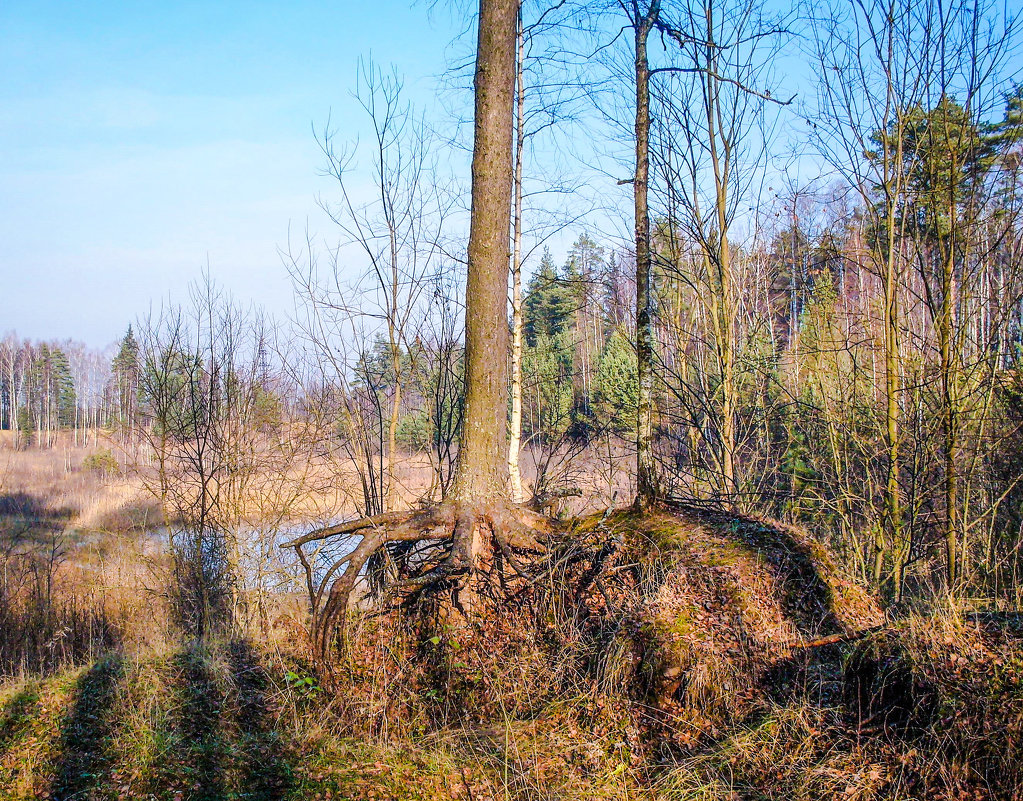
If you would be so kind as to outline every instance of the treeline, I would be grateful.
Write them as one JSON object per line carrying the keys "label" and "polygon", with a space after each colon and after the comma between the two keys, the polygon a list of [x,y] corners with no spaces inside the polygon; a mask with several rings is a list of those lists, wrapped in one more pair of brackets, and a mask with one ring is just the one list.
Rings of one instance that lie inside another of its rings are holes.
{"label": "treeline", "polygon": [[[590,4],[525,5],[519,39],[515,182],[510,230],[510,352],[489,355],[511,364],[509,471],[514,499],[541,501],[601,472],[608,492],[590,504],[633,498],[705,503],[804,523],[834,546],[849,568],[890,596],[945,590],[1015,600],[1023,569],[1023,378],[1019,368],[1023,334],[1023,92],[1006,78],[1016,31],[993,6],[897,1],[836,4],[806,20],[768,19],[751,0],[623,4],[596,14]],[[168,309],[142,326],[136,345],[127,338],[91,406],[54,358],[19,346],[4,350],[5,426],[30,431],[41,442],[73,413],[130,428],[152,450],[157,493],[180,520],[195,519],[193,552],[230,561],[248,497],[274,498],[278,524],[302,490],[261,484],[260,475],[284,476],[311,462],[359,514],[373,515],[444,497],[453,481],[463,393],[464,197],[441,167],[451,150],[402,97],[400,78],[363,64],[357,94],[376,136],[346,147],[328,130],[319,141],[338,197],[322,204],[339,237],[323,256],[312,236],[283,250],[299,303],[287,335],[205,287],[187,309]],[[620,198],[587,215],[556,213],[573,193],[546,174],[540,155],[584,137],[583,157],[598,161],[602,140],[629,153],[615,165],[591,165],[603,179],[630,161],[631,209]],[[771,70],[798,29],[809,74],[798,116]],[[826,179],[785,178],[773,137],[782,114],[807,150],[790,157],[791,175],[827,175]],[[428,489],[411,486],[400,465],[410,452],[426,457]],[[543,243],[582,228],[560,264]],[[351,188],[357,161],[372,174],[373,194]],[[520,453],[530,455],[532,485],[518,486]],[[580,51],[601,55],[574,64]]]}
{"label": "treeline", "polygon": [[58,431],[65,430],[72,433],[75,444],[90,444],[92,433],[99,429],[115,430],[122,434],[128,430],[137,392],[137,375],[136,370],[138,344],[130,325],[113,358],[108,352],[91,348],[79,342],[30,341],[9,333],[0,343],[0,430],[13,431],[15,447],[52,447]]}
{"label": "treeline", "polygon": [[[650,271],[652,366],[650,385],[652,477],[658,497],[726,506],[808,524],[837,548],[851,569],[890,595],[936,590],[950,581],[961,591],[1011,598],[1020,585],[1020,537],[1023,520],[1020,353],[1023,346],[1023,220],[1020,216],[1021,92],[1003,94],[999,116],[986,120],[947,94],[906,107],[885,126],[859,132],[873,146],[855,166],[863,180],[793,183],[743,219],[740,238],[734,199],[722,198],[722,215],[699,212],[695,197],[685,203],[666,171],[651,212]],[[641,392],[636,346],[636,256],[612,235],[595,242],[593,232],[579,236],[561,265],[545,250],[522,293],[521,442],[534,456],[537,495],[571,479],[571,459],[592,471],[603,440],[626,446],[637,441]],[[443,464],[457,437],[459,357],[457,325],[439,323],[436,305],[415,317],[409,304],[401,324],[355,341],[344,397],[359,400],[347,408],[352,459],[365,464],[367,513],[389,509],[389,455],[399,447],[432,453],[443,492]],[[350,321],[372,312],[354,302],[342,315]],[[322,312],[330,298],[309,291],[306,299]],[[309,328],[314,353],[331,351]],[[732,239],[718,227],[722,219],[734,226]],[[544,475],[557,462],[557,476]]]}

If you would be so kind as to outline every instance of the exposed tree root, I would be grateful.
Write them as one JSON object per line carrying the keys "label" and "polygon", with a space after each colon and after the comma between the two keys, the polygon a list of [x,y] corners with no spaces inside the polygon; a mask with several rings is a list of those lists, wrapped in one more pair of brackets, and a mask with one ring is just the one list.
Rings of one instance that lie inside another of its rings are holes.
{"label": "exposed tree root", "polygon": [[[326,662],[343,618],[361,581],[384,609],[439,591],[450,591],[453,606],[469,618],[475,595],[482,590],[475,578],[486,573],[488,583],[497,583],[508,596],[527,586],[531,580],[529,565],[550,551],[550,538],[556,529],[552,520],[527,508],[502,501],[483,505],[448,500],[428,510],[386,513],[316,530],[281,546],[294,549],[304,568],[311,607],[313,647],[320,662]],[[320,561],[314,566],[304,547],[314,543],[343,540],[348,537],[360,539],[357,544],[340,558],[322,561],[322,551],[314,558]]]}

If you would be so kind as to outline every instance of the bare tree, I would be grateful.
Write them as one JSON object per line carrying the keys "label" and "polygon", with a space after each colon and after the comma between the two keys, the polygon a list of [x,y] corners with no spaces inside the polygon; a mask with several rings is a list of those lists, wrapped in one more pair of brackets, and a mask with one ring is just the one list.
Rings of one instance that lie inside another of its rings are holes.
{"label": "bare tree", "polygon": [[[395,579],[387,584],[385,599],[455,582],[455,608],[469,617],[478,614],[479,581],[494,582],[494,571],[504,580],[521,581],[511,569],[517,552],[542,550],[535,533],[548,530],[546,519],[508,502],[507,421],[508,346],[507,301],[511,211],[514,90],[518,3],[514,0],[481,0],[475,82],[475,120],[465,320],[465,404],[454,479],[447,500],[438,506],[420,513],[386,514],[320,530],[291,541],[307,571],[317,650],[322,659],[328,655],[336,622],[346,612],[351,594],[369,558],[384,550],[395,563]],[[302,546],[329,538],[360,535],[353,549],[331,565],[318,585]]]}
{"label": "bare tree", "polygon": [[[963,572],[960,556],[966,532],[960,489],[962,447],[969,401],[985,383],[974,380],[990,362],[982,355],[992,350],[988,335],[974,336],[967,317],[989,259],[983,251],[990,249],[983,237],[992,216],[1001,216],[986,201],[990,196],[986,173],[993,156],[990,141],[984,136],[985,124],[1002,100],[1001,70],[1014,32],[1012,20],[998,26],[998,12],[990,3],[962,4],[935,0],[922,22],[932,29],[934,63],[925,87],[922,108],[906,110],[908,141],[905,146],[911,155],[907,203],[901,214],[910,218],[907,233],[914,242],[915,260],[923,290],[923,299],[935,334],[938,362],[938,412],[941,428],[943,520],[947,585],[953,593],[959,591]],[[1000,301],[1013,306],[1011,294]]]}
{"label": "bare tree", "polygon": [[[356,99],[367,114],[373,134],[369,155],[376,197],[363,201],[349,180],[360,153],[356,143],[340,148],[329,121],[319,139],[329,175],[336,180],[341,200],[320,204],[342,233],[343,241],[330,253],[330,269],[325,276],[319,274],[308,237],[304,254],[290,249],[284,256],[297,290],[307,306],[302,326],[307,340],[320,355],[322,363],[345,388],[349,405],[348,430],[363,477],[365,514],[397,510],[401,500],[394,481],[398,457],[398,431],[410,365],[409,357],[429,300],[427,292],[433,274],[440,270],[441,233],[452,202],[438,182],[434,159],[430,155],[430,136],[420,114],[403,98],[401,80],[371,64],[360,64]],[[361,381],[370,388],[365,398],[378,425],[373,425],[352,406],[351,384],[362,372]],[[370,374],[374,336],[383,336],[387,375],[382,377]],[[369,266],[362,280],[348,281],[345,276],[349,258],[364,260]],[[339,358],[339,351],[350,353],[349,358]],[[379,430],[378,442],[374,442],[373,430]]]}
{"label": "bare tree", "polygon": [[306,488],[293,467],[305,444],[300,433],[283,436],[286,420],[283,399],[292,389],[276,385],[269,369],[267,351],[272,346],[270,329],[260,314],[242,309],[208,281],[192,288],[191,303],[185,307],[168,306],[139,325],[140,411],[136,432],[153,464],[136,464],[139,476],[160,503],[167,524],[173,571],[171,597],[185,628],[201,638],[224,622],[243,620],[253,594],[260,604],[268,573],[266,561],[280,554],[271,544]]}
{"label": "bare tree", "polygon": [[876,244],[868,250],[883,290],[884,429],[886,472],[882,521],[873,548],[873,577],[876,584],[882,580],[886,556],[893,561],[897,592],[901,591],[903,566],[910,553],[903,529],[903,512],[900,482],[900,430],[902,379],[900,373],[900,292],[906,265],[900,249],[904,220],[898,212],[905,202],[912,155],[906,152],[907,110],[921,102],[929,75],[934,32],[926,22],[926,6],[904,0],[867,0],[852,2],[829,17],[814,20],[813,29],[820,86],[817,112],[811,124],[812,137],[823,157],[842,174],[860,197],[864,209],[870,216],[870,236]]}
{"label": "bare tree", "polygon": [[[513,175],[512,242],[510,277],[511,331],[509,447],[510,496],[517,504],[526,501],[520,470],[520,451],[523,447],[522,430],[523,398],[523,336],[522,277],[525,260],[552,236],[583,215],[572,213],[565,208],[565,196],[574,194],[576,187],[551,173],[550,158],[544,166],[545,174],[539,185],[527,193],[525,165],[527,145],[571,118],[570,109],[576,98],[568,89],[572,84],[563,76],[562,56],[544,50],[541,43],[546,39],[555,39],[565,24],[564,13],[565,0],[551,4],[541,3],[529,5],[534,13],[528,21],[524,18],[525,9],[521,3],[517,30]],[[526,201],[549,194],[557,195],[560,208],[556,211],[531,208],[532,226],[525,228]],[[534,241],[532,247],[525,247],[524,238],[528,233]],[[534,81],[527,94],[527,85],[530,78]]]}

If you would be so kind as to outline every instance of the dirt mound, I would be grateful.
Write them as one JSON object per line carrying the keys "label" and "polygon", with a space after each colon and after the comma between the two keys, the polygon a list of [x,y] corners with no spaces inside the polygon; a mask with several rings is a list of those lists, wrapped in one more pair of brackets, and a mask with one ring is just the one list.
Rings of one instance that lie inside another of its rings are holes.
{"label": "dirt mound", "polygon": [[[614,515],[585,528],[586,537],[601,533],[622,543],[616,564],[604,568],[604,573],[629,570],[634,579],[628,593],[620,597],[620,634],[630,638],[636,670],[635,689],[676,724],[683,717],[699,730],[749,715],[760,701],[778,694],[806,665],[804,650],[827,646],[878,626],[884,618],[878,606],[864,591],[840,573],[824,548],[799,529],[768,521],[717,512],[685,509]],[[815,693],[841,694],[841,686],[826,686],[837,681],[837,665],[830,676],[817,676]]]}
{"label": "dirt mound", "polygon": [[[771,522],[698,510],[664,509],[641,513],[625,511],[578,520],[552,538],[552,549],[514,593],[504,594],[470,627],[453,628],[420,605],[391,615],[360,612],[334,670],[339,691],[357,720],[372,706],[375,719],[427,720],[427,727],[485,721],[497,716],[532,717],[552,702],[586,695],[597,718],[613,710],[637,716],[635,726],[686,744],[757,712],[785,692],[813,690],[823,703],[844,693],[839,660],[808,659],[808,653],[877,626],[884,616],[865,592],[841,575],[823,548],[802,531]],[[386,691],[377,685],[386,676]]]}

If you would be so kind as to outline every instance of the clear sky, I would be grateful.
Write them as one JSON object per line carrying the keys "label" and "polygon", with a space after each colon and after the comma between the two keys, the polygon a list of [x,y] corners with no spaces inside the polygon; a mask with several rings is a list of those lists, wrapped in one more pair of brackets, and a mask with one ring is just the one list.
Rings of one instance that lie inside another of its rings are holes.
{"label": "clear sky", "polygon": [[120,337],[129,322],[168,295],[181,298],[189,280],[199,277],[208,260],[211,274],[241,299],[256,301],[279,315],[290,307],[291,287],[277,252],[291,228],[329,231],[315,203],[316,193],[330,191],[310,124],[323,124],[329,114],[342,136],[357,135],[363,122],[350,98],[360,55],[401,70],[412,100],[431,103],[448,44],[465,23],[454,14],[404,0],[355,0],[271,2],[150,2],[3,0],[0,4],[0,335],[12,329],[30,338],[75,338],[100,347]]}

